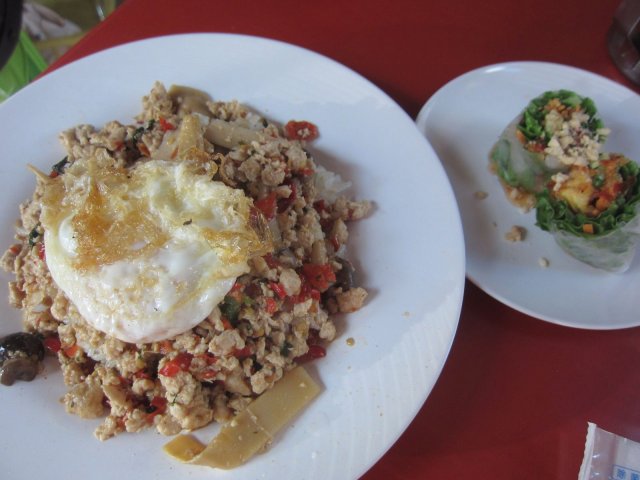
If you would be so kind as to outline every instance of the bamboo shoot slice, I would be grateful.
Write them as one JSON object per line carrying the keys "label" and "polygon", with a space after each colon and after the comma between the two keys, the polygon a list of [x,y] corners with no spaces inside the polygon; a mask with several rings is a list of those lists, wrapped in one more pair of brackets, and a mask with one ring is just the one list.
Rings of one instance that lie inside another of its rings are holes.
{"label": "bamboo shoot slice", "polygon": [[204,135],[207,140],[216,145],[231,149],[241,144],[249,144],[253,141],[259,141],[260,137],[260,132],[236,125],[226,121],[218,119],[211,119]]}
{"label": "bamboo shoot slice", "polygon": [[191,114],[192,115],[187,115],[183,118],[179,128],[177,141],[178,151],[178,158],[182,160],[186,159],[193,150],[200,151],[204,151],[204,141],[202,128],[199,120],[195,115]]}
{"label": "bamboo shoot slice", "polygon": [[243,411],[222,427],[217,435],[206,447],[192,436],[179,435],[164,446],[164,451],[181,462],[225,469],[230,469],[242,465],[257,453],[265,449],[277,433],[320,393],[320,389],[303,367],[298,366],[286,374],[269,390],[256,399]]}
{"label": "bamboo shoot slice", "polygon": [[210,117],[211,113],[207,106],[207,102],[211,101],[211,97],[206,93],[200,90],[185,86],[179,85],[172,85],[167,93],[178,105],[179,109],[179,113],[198,113]]}

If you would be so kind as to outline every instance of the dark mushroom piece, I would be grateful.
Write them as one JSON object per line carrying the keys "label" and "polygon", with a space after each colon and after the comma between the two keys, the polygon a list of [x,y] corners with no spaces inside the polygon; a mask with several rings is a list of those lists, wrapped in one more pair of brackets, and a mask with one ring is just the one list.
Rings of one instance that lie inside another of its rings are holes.
{"label": "dark mushroom piece", "polygon": [[28,358],[20,357],[19,357],[6,360],[0,369],[0,383],[6,386],[11,386],[16,380],[29,381],[33,380],[39,371],[39,364]]}
{"label": "dark mushroom piece", "polygon": [[336,281],[333,286],[336,288],[342,288],[343,291],[346,291],[352,288],[354,284],[354,280],[353,276],[355,270],[352,264],[347,260],[340,257],[335,257],[334,261],[336,261],[340,264],[342,268],[336,272]]}
{"label": "dark mushroom piece", "polygon": [[11,386],[16,380],[31,381],[40,369],[40,363],[44,357],[44,347],[41,340],[37,335],[25,332],[19,332],[6,336],[0,340],[0,383],[7,386]]}
{"label": "dark mushroom piece", "polygon": [[163,356],[162,354],[154,353],[150,353],[146,355],[145,354],[144,359],[146,363],[146,370],[153,378],[157,377],[158,371],[158,365]]}

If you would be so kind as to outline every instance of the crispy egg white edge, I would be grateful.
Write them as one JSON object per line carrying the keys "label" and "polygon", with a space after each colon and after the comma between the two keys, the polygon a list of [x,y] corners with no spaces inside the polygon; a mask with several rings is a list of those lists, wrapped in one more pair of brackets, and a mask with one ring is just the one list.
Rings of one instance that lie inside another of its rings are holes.
{"label": "crispy egg white edge", "polygon": [[[66,294],[87,322],[99,330],[126,342],[141,343],[163,340],[189,330],[206,318],[232,287],[237,277],[250,270],[245,261],[234,265],[222,264],[219,258],[203,241],[195,242],[189,236],[173,235],[170,241],[150,256],[118,261],[109,265],[103,265],[94,271],[82,272],[72,266],[77,246],[69,217],[65,217],[59,224],[45,230],[46,261],[53,280]],[[157,171],[169,165],[172,175],[170,183],[177,189],[177,197],[184,195],[191,210],[195,204],[189,197],[189,191],[203,193],[207,186],[201,182],[196,182],[198,189],[185,190],[194,184],[185,181],[185,171],[179,164],[157,160],[146,164],[146,169]],[[149,204],[156,209],[159,190],[151,188]],[[154,289],[142,288],[143,284],[155,278]],[[214,199],[219,185],[209,182]],[[153,186],[154,174],[145,185]],[[203,218],[201,223],[210,224],[211,218]],[[224,269],[224,277],[215,273]],[[229,227],[234,222],[221,222]],[[225,219],[225,212],[218,212]]]}

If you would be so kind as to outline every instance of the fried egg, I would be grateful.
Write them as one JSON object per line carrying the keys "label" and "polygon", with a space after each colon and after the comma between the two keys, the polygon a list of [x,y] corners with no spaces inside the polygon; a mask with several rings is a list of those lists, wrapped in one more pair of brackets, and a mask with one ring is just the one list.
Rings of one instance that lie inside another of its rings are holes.
{"label": "fried egg", "polygon": [[241,190],[232,188],[212,179],[216,166],[214,162],[151,160],[137,164],[132,168],[117,167],[110,161],[93,158],[70,163],[64,174],[47,182],[42,201],[41,222],[43,226],[47,266],[54,281],[73,303],[82,317],[95,328],[126,342],[141,343],[163,340],[189,330],[206,318],[232,287],[237,277],[249,271],[248,259],[271,250],[267,230],[261,228],[250,198]]}

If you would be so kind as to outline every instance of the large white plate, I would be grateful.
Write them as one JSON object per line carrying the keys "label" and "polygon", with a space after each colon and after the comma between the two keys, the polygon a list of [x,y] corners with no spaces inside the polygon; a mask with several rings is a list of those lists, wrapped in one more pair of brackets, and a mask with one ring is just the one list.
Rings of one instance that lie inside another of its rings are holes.
{"label": "large white plate", "polygon": [[[18,203],[29,196],[35,181],[25,167],[27,161],[46,169],[64,155],[56,140],[58,131],[82,122],[98,125],[115,118],[127,123],[140,110],[140,100],[156,80],[193,86],[210,92],[216,99],[239,99],[277,121],[308,118],[319,126],[322,135],[310,148],[319,161],[354,182],[353,195],[374,200],[377,209],[370,218],[353,227],[348,247],[359,272],[359,282],[372,292],[366,308],[339,321],[339,334],[325,358],[309,367],[325,389],[319,398],[276,439],[270,450],[243,467],[228,473],[178,464],[160,452],[166,438],[152,432],[123,435],[100,444],[91,433],[98,423],[67,415],[58,400],[64,391],[61,377],[54,366],[48,366],[46,378],[1,389],[0,476],[9,479],[34,478],[47,471],[78,478],[134,478],[138,480],[166,478],[248,478],[343,479],[359,477],[393,444],[423,404],[441,371],[457,328],[464,285],[464,251],[462,230],[453,192],[434,152],[406,114],[391,99],[362,77],[329,59],[303,49],[270,40],[234,35],[197,34],[157,38],[117,47],[86,58],[42,78],[0,106],[2,161],[0,165],[0,194],[2,198],[0,245],[10,245]],[[0,334],[20,329],[17,312],[3,306]],[[213,435],[215,426],[196,433],[205,442]],[[356,341],[352,347],[345,342],[350,336]]]}
{"label": "large white plate", "polygon": [[[547,90],[571,89],[594,100],[605,123],[613,131],[605,147],[608,151],[623,152],[640,162],[640,138],[637,133],[640,122],[640,98],[631,90],[595,74],[567,66],[536,62],[515,62],[484,67],[460,76],[443,87],[424,105],[417,118],[417,125],[430,142],[441,160],[453,186],[461,213],[466,245],[466,265],[468,278],[488,293],[511,307],[535,317],[562,325],[591,329],[616,329],[640,325],[640,297],[634,292],[640,283],[640,259],[636,259],[628,272],[621,274],[605,273],[574,260],[559,248],[550,235],[535,226],[535,213],[522,214],[507,201],[496,177],[488,169],[488,153],[504,128],[533,98]],[[511,244],[503,236],[514,225],[524,226],[528,232],[525,242]],[[478,200],[474,194],[480,191],[490,194],[485,200]],[[542,268],[538,262],[543,257],[550,261],[549,268]]]}

